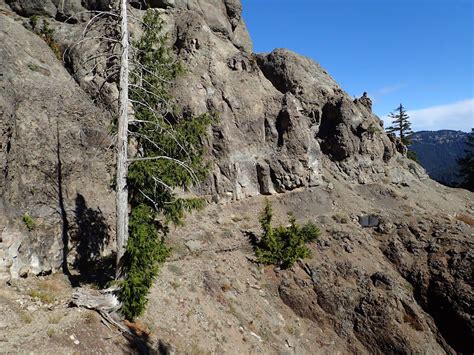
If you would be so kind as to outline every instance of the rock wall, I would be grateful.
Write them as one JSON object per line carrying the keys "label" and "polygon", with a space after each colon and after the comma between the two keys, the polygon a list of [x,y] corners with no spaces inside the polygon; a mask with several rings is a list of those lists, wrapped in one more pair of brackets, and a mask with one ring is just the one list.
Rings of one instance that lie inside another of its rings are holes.
{"label": "rock wall", "polygon": [[[150,1],[151,6],[158,8],[164,21],[164,32],[176,55],[185,65],[186,73],[173,84],[172,93],[184,117],[214,111],[219,114],[219,123],[213,126],[211,137],[208,143],[213,167],[209,180],[198,189],[198,193],[211,197],[216,201],[237,200],[259,194],[272,194],[322,184],[322,166],[342,174],[348,180],[365,183],[384,179],[402,183],[425,176],[424,171],[415,164],[411,164],[397,150],[397,143],[384,133],[382,123],[371,111],[370,100],[366,97],[353,101],[338,85],[323,68],[310,59],[283,49],[278,49],[269,54],[253,54],[249,36],[241,17],[240,1]],[[73,51],[72,62],[78,82],[94,96],[107,74],[106,67],[85,80],[80,64],[96,43],[84,49]],[[113,95],[103,95],[106,102],[114,102],[118,91],[112,88]],[[131,23],[132,34],[139,35],[139,27]],[[143,15],[143,11],[135,10],[137,16]],[[96,65],[92,61],[86,68]],[[135,4],[138,8],[144,4]]]}
{"label": "rock wall", "polygon": [[[35,274],[53,271],[59,268],[65,255],[69,254],[71,246],[80,239],[92,243],[98,238],[106,238],[106,233],[96,234],[95,226],[100,223],[113,226],[114,202],[110,187],[113,175],[110,163],[114,159],[110,148],[112,142],[108,132],[109,115],[96,107],[86,93],[82,91],[43,40],[23,27],[21,22],[8,13],[0,13],[0,86],[0,158],[2,173],[0,180],[0,274],[3,278],[23,276],[30,272]],[[28,228],[22,217],[30,215],[33,226]],[[84,216],[90,219],[91,226],[84,228]]]}
{"label": "rock wall", "polygon": [[[348,181],[363,183],[383,180],[405,184],[424,176],[424,172],[398,152],[396,142],[384,133],[381,121],[372,113],[369,99],[352,100],[320,66],[310,59],[280,48],[268,54],[253,55],[251,42],[241,15],[241,6],[238,0],[159,0],[149,2],[161,15],[169,45],[186,68],[186,73],[173,84],[172,93],[185,118],[213,110],[219,114],[219,122],[213,126],[208,143],[212,171],[208,180],[195,191],[213,201],[231,201],[261,194],[275,194],[324,183],[323,168],[334,171]],[[113,142],[107,133],[109,118],[100,106],[113,113],[117,108],[116,60],[93,54],[117,53],[116,43],[90,39],[74,46],[87,23],[90,36],[113,36],[107,17],[91,24],[86,21],[92,17],[84,9],[99,10],[110,6],[107,1],[9,0],[9,8],[3,1],[2,40],[3,83],[2,94],[2,134],[4,143],[0,152],[4,174],[0,184],[7,223],[14,230],[21,230],[24,240],[37,233],[39,242],[50,245],[38,257],[41,262],[35,272],[56,269],[66,253],[72,234],[86,235],[89,240],[95,231],[71,231],[82,223],[76,219],[78,203],[108,227],[112,225],[114,204],[109,184],[113,173],[111,169]],[[53,36],[63,50],[69,48],[66,65],[68,72],[43,41],[32,32],[28,19],[17,16],[39,15],[39,21],[46,19],[54,30]],[[20,217],[27,212],[39,222],[34,232],[26,232]],[[131,8],[134,18],[143,17],[145,4],[134,0]],[[134,38],[140,35],[140,23],[132,19],[130,26]],[[12,266],[13,252],[3,264]],[[67,22],[63,21],[74,13],[80,14]],[[26,252],[24,259],[31,259],[31,252]],[[18,240],[4,236],[4,240]]]}
{"label": "rock wall", "polygon": [[[185,113],[189,115],[195,115],[208,111],[217,111],[220,115],[220,123],[213,128],[213,135],[210,143],[214,165],[212,180],[208,183],[206,192],[221,199],[238,199],[259,194],[280,193],[298,188],[316,185],[322,182],[321,169],[323,165],[342,173],[347,179],[363,183],[385,179],[402,181],[417,178],[406,172],[407,161],[396,150],[396,145],[384,132],[382,123],[371,111],[371,107],[363,99],[353,101],[319,65],[310,59],[284,49],[278,49],[269,54],[254,55],[248,48],[236,45],[234,36],[225,36],[211,25],[208,18],[198,12],[175,7],[162,13],[168,24],[168,35],[177,55],[188,69],[186,75],[175,83],[173,93]],[[413,164],[413,170],[418,177],[425,174]]]}

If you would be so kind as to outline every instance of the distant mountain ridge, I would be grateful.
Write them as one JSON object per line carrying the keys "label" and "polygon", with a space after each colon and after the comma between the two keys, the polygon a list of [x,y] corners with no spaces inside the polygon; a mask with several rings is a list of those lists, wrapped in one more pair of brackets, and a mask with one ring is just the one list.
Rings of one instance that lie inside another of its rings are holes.
{"label": "distant mountain ridge", "polygon": [[459,171],[459,167],[456,160],[463,157],[465,153],[467,138],[469,134],[461,131],[447,130],[440,130],[438,131],[423,131],[415,132],[412,137],[412,145],[408,148],[417,154],[418,159],[431,178],[441,183],[448,185],[455,185],[459,183],[461,179],[458,175]]}

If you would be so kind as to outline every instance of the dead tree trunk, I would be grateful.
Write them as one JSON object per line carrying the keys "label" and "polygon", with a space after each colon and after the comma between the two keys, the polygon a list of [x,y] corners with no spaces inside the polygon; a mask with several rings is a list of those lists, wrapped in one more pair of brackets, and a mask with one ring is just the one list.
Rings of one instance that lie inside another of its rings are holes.
{"label": "dead tree trunk", "polygon": [[117,250],[117,267],[116,276],[118,279],[121,275],[121,262],[127,245],[128,235],[128,189],[127,185],[128,163],[128,156],[127,152],[128,142],[128,131],[129,97],[128,93],[129,83],[129,39],[127,9],[127,0],[120,0],[121,27],[121,45],[120,80],[119,87],[120,91],[119,104],[118,134],[117,141],[117,159],[116,182],[116,220]]}

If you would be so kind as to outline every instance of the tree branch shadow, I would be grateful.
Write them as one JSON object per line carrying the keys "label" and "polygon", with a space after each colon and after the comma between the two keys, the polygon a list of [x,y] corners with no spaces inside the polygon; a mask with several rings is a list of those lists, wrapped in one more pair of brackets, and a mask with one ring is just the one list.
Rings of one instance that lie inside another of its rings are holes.
{"label": "tree branch shadow", "polygon": [[76,284],[89,283],[94,284],[100,288],[106,287],[110,281],[114,280],[115,270],[115,254],[104,257],[102,256],[105,246],[110,242],[109,228],[101,210],[88,207],[85,199],[82,194],[77,194],[75,201],[75,222],[77,229],[74,235],[74,240],[76,244],[76,250],[77,256],[74,265],[79,274],[74,276]]}
{"label": "tree branch shadow", "polygon": [[128,342],[128,346],[130,351],[135,352],[141,355],[167,355],[176,354],[175,349],[171,345],[166,342],[162,340],[158,340],[154,347],[153,342],[148,332],[144,331],[139,324],[130,322],[125,322],[126,325],[130,333],[123,333]]}
{"label": "tree branch shadow", "polygon": [[[48,164],[38,169],[44,178],[46,188],[44,192],[44,198],[39,203],[53,209],[59,216],[61,225],[62,257],[61,269],[68,278],[71,285],[77,287],[84,283],[91,283],[100,288],[104,287],[115,277],[115,258],[113,254],[102,258],[103,250],[110,240],[109,227],[101,210],[88,207],[87,203],[83,195],[78,193],[76,196],[74,209],[68,208],[68,202],[67,190],[64,185],[71,173],[71,169],[63,161],[59,125],[57,123],[55,141],[53,147],[48,148],[53,157],[52,166]],[[75,248],[76,253],[74,262],[71,270],[68,258]],[[74,214],[74,220],[71,220],[71,214]]]}

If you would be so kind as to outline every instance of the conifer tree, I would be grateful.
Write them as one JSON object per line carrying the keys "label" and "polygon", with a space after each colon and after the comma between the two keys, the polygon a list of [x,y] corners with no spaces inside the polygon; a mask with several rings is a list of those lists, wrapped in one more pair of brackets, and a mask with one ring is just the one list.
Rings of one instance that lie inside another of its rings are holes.
{"label": "conifer tree", "polygon": [[[82,64],[114,58],[117,63],[111,66],[119,76],[118,85],[119,90],[116,145],[116,247],[116,284],[110,290],[114,291],[120,303],[115,298],[112,306],[120,305],[122,315],[131,320],[142,313],[147,303],[147,295],[158,272],[159,264],[164,261],[171,251],[163,241],[169,230],[168,224],[181,225],[185,212],[201,207],[204,202],[199,198],[180,197],[178,191],[187,189],[207,177],[207,165],[204,160],[205,152],[204,142],[210,125],[216,117],[209,113],[194,117],[183,117],[175,106],[169,91],[170,84],[183,70],[179,62],[173,57],[162,33],[162,22],[158,12],[149,8],[141,20],[131,13],[130,0],[113,0],[110,11],[92,12],[93,16],[85,26],[81,39],[70,47],[69,51],[89,40],[111,43],[115,53],[110,53],[110,48],[85,59]],[[88,36],[88,31],[100,20],[107,20],[107,28],[113,34],[109,36]],[[138,21],[143,30],[139,40],[133,40],[129,32],[130,21]],[[135,155],[129,156],[128,148],[131,138],[138,148]],[[94,64],[90,72],[94,71],[98,64]],[[102,309],[100,304],[94,308]]]}
{"label": "conifer tree", "polygon": [[472,129],[467,139],[467,149],[465,149],[465,156],[457,161],[460,167],[460,175],[463,179],[463,182],[459,185],[471,191],[474,191],[474,129]]}
{"label": "conifer tree", "polygon": [[390,112],[389,117],[393,119],[392,126],[388,127],[386,130],[387,133],[393,133],[398,134],[403,144],[407,146],[410,145],[410,136],[414,133],[411,129],[411,124],[409,120],[409,117],[401,103],[400,106],[394,110],[396,111],[391,113]]}

